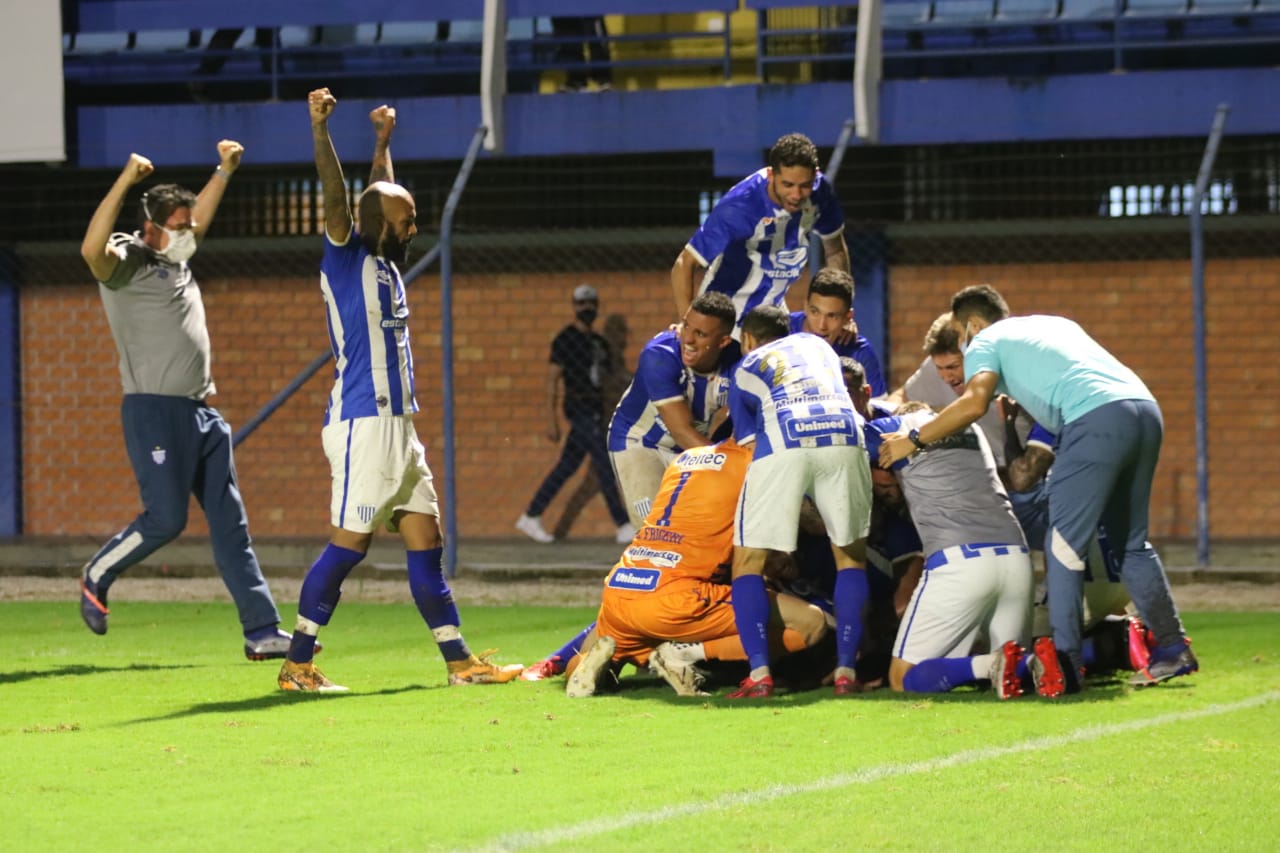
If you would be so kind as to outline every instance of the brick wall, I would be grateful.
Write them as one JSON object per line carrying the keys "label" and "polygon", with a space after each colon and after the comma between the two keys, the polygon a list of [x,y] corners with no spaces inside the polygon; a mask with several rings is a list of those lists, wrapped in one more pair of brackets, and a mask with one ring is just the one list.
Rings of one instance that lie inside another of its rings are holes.
{"label": "brick wall", "polygon": [[[1196,535],[1195,383],[1191,275],[1186,261],[895,268],[892,274],[891,381],[899,385],[921,363],[920,345],[930,322],[949,307],[950,296],[963,286],[987,281],[1004,295],[1014,313],[1055,313],[1072,317],[1144,379],[1161,404],[1165,420],[1165,438],[1152,498],[1151,533],[1156,539]],[[1273,536],[1280,513],[1280,458],[1271,448],[1280,436],[1280,403],[1274,391],[1280,378],[1280,358],[1273,335],[1280,313],[1280,262],[1271,259],[1215,261],[1206,265],[1208,424],[1210,472],[1210,530],[1215,539]]]}
{"label": "brick wall", "polygon": [[[455,422],[460,536],[480,538],[515,536],[512,525],[557,454],[545,437],[544,382],[549,341],[572,317],[569,293],[582,280],[600,288],[602,314],[625,313],[630,326],[629,364],[645,340],[669,322],[673,314],[665,272],[457,277],[455,303]],[[957,288],[985,280],[1004,292],[1016,313],[1048,312],[1072,315],[1149,383],[1166,412],[1166,442],[1153,496],[1153,537],[1193,536],[1195,519],[1194,401],[1190,278],[1186,262],[969,267],[899,267],[892,274],[889,373],[898,384],[919,364],[919,339]],[[106,537],[132,518],[140,507],[119,428],[119,383],[114,346],[94,286],[78,283],[29,285],[22,292],[24,512],[26,534]],[[1280,313],[1280,261],[1239,260],[1212,263],[1209,268],[1209,358],[1212,524],[1215,539],[1271,535],[1280,510],[1280,461],[1269,448],[1278,434],[1280,362],[1270,333]],[[220,392],[213,402],[236,429],[327,346],[321,300],[315,274],[293,278],[208,280],[203,285]],[[327,536],[329,483],[318,432],[332,373],[326,367],[237,450],[237,465],[254,535],[258,537]],[[439,280],[424,277],[410,287],[420,407],[417,424],[443,494],[440,361]],[[613,525],[597,497],[572,531],[574,536],[610,536]],[[557,519],[572,482],[546,513],[548,528]],[[207,535],[201,514],[193,503],[189,533]]]}

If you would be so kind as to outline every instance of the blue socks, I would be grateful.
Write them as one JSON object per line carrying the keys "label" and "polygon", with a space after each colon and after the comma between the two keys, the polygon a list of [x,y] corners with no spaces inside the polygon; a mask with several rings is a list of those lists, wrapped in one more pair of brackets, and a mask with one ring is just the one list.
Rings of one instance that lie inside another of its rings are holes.
{"label": "blue socks", "polygon": [[[364,553],[343,548],[329,543],[308,571],[303,583],[299,598],[298,614],[300,622],[305,620],[317,626],[327,625],[341,595],[341,585],[350,572],[364,557]],[[302,630],[301,624],[294,630],[287,658],[292,662],[303,663],[311,661],[314,655],[316,633]]]}
{"label": "blue socks", "polygon": [[769,655],[767,630],[770,614],[770,604],[763,577],[758,575],[745,575],[732,580],[732,605],[739,635],[752,670],[769,666]]}
{"label": "blue socks", "polygon": [[551,658],[556,658],[555,667],[557,673],[563,673],[571,659],[578,654],[586,637],[597,624],[593,621],[566,644],[552,654]]}
{"label": "blue socks", "polygon": [[457,608],[442,570],[442,547],[423,551],[407,551],[408,574],[411,592],[417,608],[432,632],[434,638],[445,660],[450,662],[468,660],[471,653],[460,633],[460,620]]}
{"label": "blue socks", "polygon": [[903,686],[906,691],[918,693],[933,693],[948,692],[956,687],[975,682],[971,657],[939,658],[925,660],[914,666],[903,678]]}
{"label": "blue socks", "polygon": [[834,593],[835,612],[837,627],[837,667],[854,668],[863,630],[863,610],[868,597],[868,584],[865,570],[845,568],[837,571]]}

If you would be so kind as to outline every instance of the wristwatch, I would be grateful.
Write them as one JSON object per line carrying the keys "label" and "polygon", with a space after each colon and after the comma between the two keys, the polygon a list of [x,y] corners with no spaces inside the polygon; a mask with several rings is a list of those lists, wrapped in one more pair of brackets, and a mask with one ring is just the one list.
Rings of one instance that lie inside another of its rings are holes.
{"label": "wristwatch", "polygon": [[926,444],[920,440],[919,429],[911,429],[908,434],[909,439],[915,446],[918,450],[922,450],[926,448]]}

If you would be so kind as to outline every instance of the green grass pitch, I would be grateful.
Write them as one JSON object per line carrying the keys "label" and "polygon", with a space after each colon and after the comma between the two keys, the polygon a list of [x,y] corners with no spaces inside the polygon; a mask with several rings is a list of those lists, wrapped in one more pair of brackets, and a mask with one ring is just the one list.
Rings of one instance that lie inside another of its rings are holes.
{"label": "green grass pitch", "polygon": [[[70,602],[0,604],[0,850],[437,850],[441,849],[694,850],[1269,850],[1280,842],[1280,613],[1191,613],[1186,618],[1203,669],[1196,675],[1140,692],[1110,680],[1055,703],[1031,697],[1002,703],[976,690],[935,697],[874,694],[835,701],[826,690],[789,694],[745,706],[717,697],[679,699],[661,681],[584,701],[565,698],[562,681],[448,689],[442,662],[412,605],[347,603],[323,637],[322,668],[352,693],[322,696],[283,694],[275,689],[276,663],[244,661],[230,604],[129,604],[116,610],[106,638],[87,633]],[[498,660],[532,662],[556,647],[593,615],[585,608],[470,606],[463,609],[464,632],[475,649],[500,645]]]}

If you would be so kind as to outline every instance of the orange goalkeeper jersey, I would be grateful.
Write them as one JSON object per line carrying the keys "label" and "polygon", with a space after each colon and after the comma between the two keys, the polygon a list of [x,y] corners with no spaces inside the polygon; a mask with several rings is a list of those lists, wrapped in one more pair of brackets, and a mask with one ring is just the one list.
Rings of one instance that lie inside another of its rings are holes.
{"label": "orange goalkeeper jersey", "polygon": [[733,548],[733,528],[737,503],[752,452],[729,440],[716,445],[694,448],[680,454],[666,469],[648,517],[606,580],[606,586],[620,592],[648,593],[676,579],[711,580],[731,559]]}

